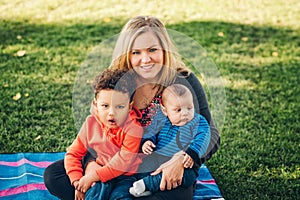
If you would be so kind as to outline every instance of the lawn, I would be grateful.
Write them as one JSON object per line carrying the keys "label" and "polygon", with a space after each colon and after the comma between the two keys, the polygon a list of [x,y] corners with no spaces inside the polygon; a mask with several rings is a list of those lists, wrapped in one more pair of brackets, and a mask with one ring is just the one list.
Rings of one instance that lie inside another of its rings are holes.
{"label": "lawn", "polygon": [[[300,114],[299,96],[300,92],[300,0],[251,1],[241,0],[222,1],[218,0],[168,1],[135,1],[131,2],[122,0],[106,1],[85,1],[65,0],[41,1],[2,0],[0,6],[0,134],[0,153],[23,152],[53,152],[64,151],[77,134],[78,123],[73,111],[73,94],[76,78],[89,54],[102,42],[119,33],[122,26],[130,17],[142,14],[154,15],[164,21],[168,29],[177,31],[191,38],[201,45],[216,65],[223,82],[215,87],[224,87],[226,95],[222,102],[226,103],[221,115],[221,121],[218,125],[221,133],[221,148],[207,163],[226,199],[300,199]],[[206,86],[207,93],[212,107],[218,107],[212,98],[213,91]],[[195,71],[203,83],[207,83],[206,77]]]}

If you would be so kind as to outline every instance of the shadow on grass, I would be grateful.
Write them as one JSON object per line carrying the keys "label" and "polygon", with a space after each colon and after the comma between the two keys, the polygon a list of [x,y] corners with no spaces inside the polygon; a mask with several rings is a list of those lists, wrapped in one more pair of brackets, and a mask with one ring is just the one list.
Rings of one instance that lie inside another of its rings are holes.
{"label": "shadow on grass", "polygon": [[[112,25],[103,23],[104,24],[78,24],[70,25],[44,24],[34,24],[23,22],[11,21],[3,20],[0,24],[0,32],[1,44],[5,47],[10,45],[23,44],[32,44],[38,47],[51,47],[51,48],[67,46],[71,46],[82,43],[87,45],[96,44],[100,42],[104,39],[118,33],[120,30],[121,26]],[[21,36],[21,38],[17,37]]]}
{"label": "shadow on grass", "polygon": [[[187,35],[195,40],[206,49],[217,65],[221,74],[232,82],[245,81],[251,83],[237,86],[231,84],[225,85],[227,101],[226,119],[222,136],[222,145],[220,150],[208,163],[223,192],[226,199],[294,199],[300,195],[296,190],[299,186],[299,153],[299,126],[300,122],[299,113],[300,109],[298,101],[299,92],[299,65],[300,47],[299,30],[261,26],[253,26],[220,22],[192,22],[167,26],[171,29]],[[72,114],[72,94],[73,86],[79,67],[91,49],[104,40],[120,32],[122,24],[109,25],[104,23],[94,24],[77,24],[65,26],[53,24],[47,25],[32,24],[5,20],[0,22],[0,40],[1,44],[0,65],[1,80],[0,109],[0,152],[64,151],[76,135]],[[19,57],[15,55],[18,50],[27,50],[29,54]],[[18,91],[22,96],[17,102],[11,99]]]}
{"label": "shadow on grass", "polygon": [[[123,24],[115,24],[113,25],[108,23],[92,24],[77,24],[62,26],[64,25],[50,24],[33,24],[22,22],[2,20],[0,24],[0,39],[2,47],[3,48],[10,45],[20,45],[33,44],[38,47],[55,47],[72,46],[78,44],[94,45],[116,34],[118,34]],[[166,27],[185,34],[199,42],[199,44],[208,49],[216,45],[223,45],[230,46],[242,43],[248,47],[250,46],[254,47],[260,44],[272,44],[278,47],[282,45],[292,44],[292,46],[300,46],[299,35],[299,30],[294,30],[286,28],[279,28],[264,26],[253,26],[240,24],[236,24],[224,22],[205,21],[201,22],[193,22],[170,25]],[[248,49],[249,54],[253,55],[252,51]],[[23,37],[18,39],[18,36]]]}

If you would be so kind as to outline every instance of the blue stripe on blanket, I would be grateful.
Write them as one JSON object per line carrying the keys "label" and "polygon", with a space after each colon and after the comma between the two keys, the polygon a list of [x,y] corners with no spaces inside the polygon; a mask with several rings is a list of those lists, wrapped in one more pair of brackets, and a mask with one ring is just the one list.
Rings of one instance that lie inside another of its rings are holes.
{"label": "blue stripe on blanket", "polygon": [[[33,200],[41,200],[45,199],[50,200],[57,200],[57,198],[51,195],[47,190],[45,186],[43,181],[43,177],[44,169],[50,164],[55,161],[59,160],[63,158],[65,153],[63,152],[57,153],[28,153],[6,154],[0,154],[0,200],[16,199],[20,199],[24,200],[28,199]],[[193,200],[215,199],[222,198],[220,190],[208,169],[205,165],[201,165],[203,166],[200,168]]]}

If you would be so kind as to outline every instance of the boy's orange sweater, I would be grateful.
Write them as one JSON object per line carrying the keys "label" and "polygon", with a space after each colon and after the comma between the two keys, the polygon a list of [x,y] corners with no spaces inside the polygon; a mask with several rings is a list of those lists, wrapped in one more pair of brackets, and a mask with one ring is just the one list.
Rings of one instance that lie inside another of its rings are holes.
{"label": "boy's orange sweater", "polygon": [[91,148],[97,153],[96,158],[96,162],[102,167],[97,170],[97,173],[101,182],[105,182],[121,175],[131,175],[136,172],[141,161],[140,157],[138,155],[141,140],[143,134],[143,130],[136,118],[141,118],[141,114],[137,109],[133,108],[130,112],[128,117],[122,126],[118,128],[112,129],[107,128],[99,119],[96,114],[96,110],[92,104],[91,111],[93,115],[88,116],[79,133],[74,141],[69,147],[65,156],[65,168],[72,184],[75,181],[80,179],[83,175],[82,162],[81,164],[82,159],[86,154],[89,148]]}

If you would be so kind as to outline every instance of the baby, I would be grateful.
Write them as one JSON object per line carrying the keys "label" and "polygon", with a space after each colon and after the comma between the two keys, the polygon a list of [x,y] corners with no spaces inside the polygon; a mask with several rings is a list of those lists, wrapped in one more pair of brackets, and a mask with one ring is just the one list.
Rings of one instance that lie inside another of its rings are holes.
{"label": "baby", "polygon": [[[143,160],[143,166],[149,167],[148,171],[155,169],[161,164],[172,157],[176,152],[185,151],[185,156],[183,161],[183,165],[185,169],[181,185],[184,187],[189,187],[194,183],[198,175],[200,159],[205,153],[208,147],[210,139],[210,130],[209,125],[205,118],[199,114],[195,113],[192,93],[186,86],[179,84],[173,84],[165,89],[162,94],[161,110],[158,111],[157,116],[157,122],[165,122],[158,134],[152,132],[157,128],[150,126],[145,131],[145,136],[150,135],[150,137],[143,140],[142,143],[142,152],[148,156]],[[128,190],[132,195],[136,197],[149,195],[160,190],[160,184],[162,177],[161,173],[157,175],[153,176],[148,173],[143,178],[133,183],[133,186]],[[152,126],[158,126],[155,122]],[[144,168],[142,171],[148,170]],[[158,112],[162,113],[160,116]]]}

